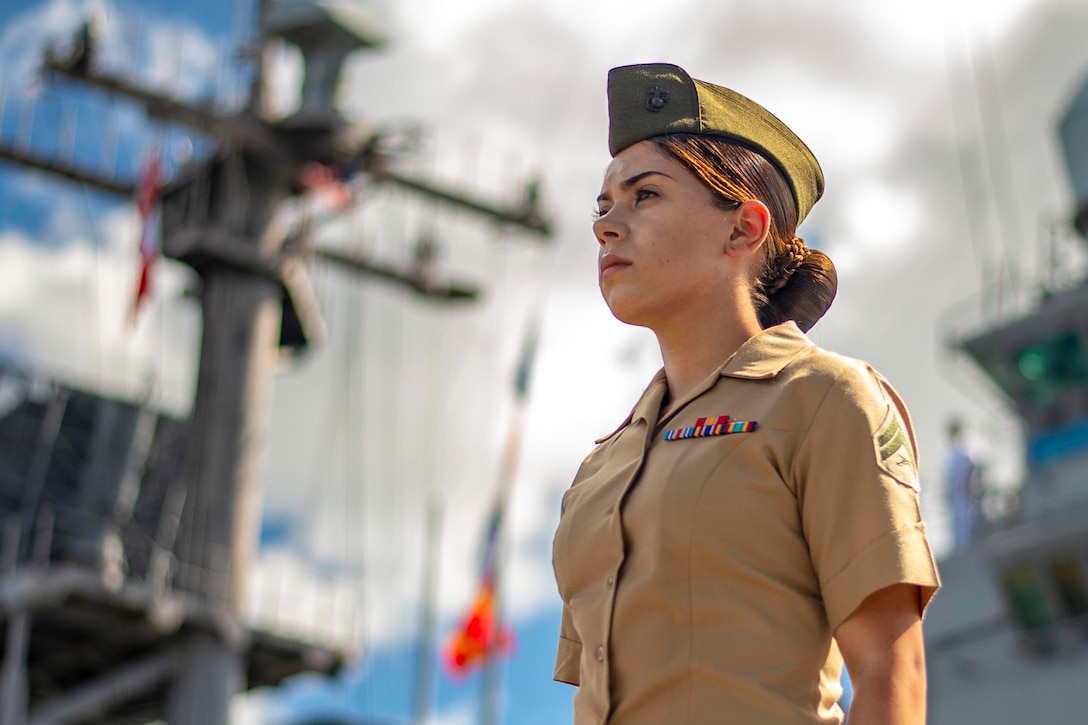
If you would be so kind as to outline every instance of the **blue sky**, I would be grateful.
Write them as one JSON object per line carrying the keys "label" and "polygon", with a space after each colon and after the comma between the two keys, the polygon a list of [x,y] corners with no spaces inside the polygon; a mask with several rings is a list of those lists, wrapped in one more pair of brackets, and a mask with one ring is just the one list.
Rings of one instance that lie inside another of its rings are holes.
{"label": "blue sky", "polygon": [[[284,698],[293,710],[354,717],[366,716],[379,722],[405,723],[410,721],[414,693],[412,689],[415,652],[410,648],[396,647],[376,650],[360,665],[344,675],[340,683],[330,688],[326,682],[301,679],[285,689]],[[551,681],[551,662],[541,655],[553,647],[560,614],[556,609],[517,623],[517,648],[505,661],[502,671],[506,715],[503,722],[531,725],[549,725],[571,721],[573,712],[569,702],[574,690],[569,686]],[[454,680],[443,675],[437,682],[436,695],[440,711],[459,713],[474,713],[480,706],[482,675],[478,672],[463,679]]]}
{"label": "blue sky", "polygon": [[[318,264],[311,269],[330,331],[328,342],[277,375],[269,419],[264,480],[267,543],[253,571],[254,615],[304,633],[350,637],[366,656],[335,685],[302,678],[277,693],[258,693],[243,708],[256,723],[319,707],[340,707],[357,717],[408,719],[427,500],[439,499],[445,510],[438,589],[439,630],[445,633],[471,600],[483,528],[513,407],[509,387],[529,319],[540,319],[542,336],[507,532],[506,601],[516,627],[518,650],[505,664],[507,724],[568,721],[572,690],[549,680],[559,611],[549,557],[560,497],[593,440],[618,425],[660,362],[652,337],[611,320],[597,295],[590,213],[605,164],[604,80],[608,67],[663,59],[748,94],[771,108],[810,143],[828,174],[828,191],[800,232],[834,258],[840,274],[840,297],[812,335],[823,346],[870,361],[891,380],[910,405],[922,446],[923,502],[938,551],[948,540],[939,468],[947,417],[961,416],[990,449],[1004,483],[1016,484],[1019,464],[1016,424],[992,389],[944,340],[978,320],[1007,312],[979,305],[999,281],[1011,306],[1040,272],[1036,229],[1054,229],[1071,204],[1052,127],[1088,64],[1088,10],[1080,0],[917,0],[864,5],[844,0],[815,5],[797,0],[711,6],[687,0],[636,10],[621,1],[401,0],[381,8],[394,33],[390,48],[352,60],[345,78],[342,103],[350,117],[401,128],[422,125],[427,143],[407,163],[412,169],[501,198],[516,196],[525,178],[539,171],[559,232],[550,247],[538,246],[465,217],[394,193],[376,192],[355,214],[323,231],[318,241],[402,264],[419,236],[432,231],[441,242],[441,272],[485,284],[485,301],[469,310],[440,310]],[[0,167],[0,348],[16,350],[53,375],[130,397],[151,379],[157,406],[183,413],[191,396],[200,319],[185,292],[192,274],[172,263],[160,266],[147,313],[135,331],[121,324],[133,281],[138,224],[130,204],[5,166]],[[241,14],[228,2],[17,0],[0,4],[0,76],[6,99],[0,137],[17,138],[27,104],[34,105],[33,139],[45,148],[69,148],[88,164],[116,156],[119,173],[134,173],[145,146],[160,138],[172,169],[185,155],[185,133],[151,131],[137,109],[81,92],[34,85],[30,74],[42,43],[97,9],[110,21],[108,61],[152,85],[191,98],[237,96],[227,69]],[[993,61],[991,84],[1003,113],[1011,197],[987,188],[986,145],[967,58]],[[433,723],[474,723],[479,682],[439,681]],[[276,96],[287,108],[299,67],[288,51],[276,63]],[[1001,244],[1002,204],[1020,212],[1019,249]],[[1007,272],[1018,265],[1020,290]]]}

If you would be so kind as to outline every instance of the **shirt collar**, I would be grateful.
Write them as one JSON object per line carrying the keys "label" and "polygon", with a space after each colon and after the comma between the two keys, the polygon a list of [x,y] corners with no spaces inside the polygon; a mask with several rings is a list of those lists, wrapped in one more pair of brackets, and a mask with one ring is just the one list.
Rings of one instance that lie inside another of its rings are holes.
{"label": "shirt collar", "polygon": [[634,421],[641,419],[651,424],[657,421],[660,411],[661,405],[667,389],[667,385],[664,368],[658,371],[645,390],[631,412],[615,430],[595,441],[598,445],[610,438]]}
{"label": "shirt collar", "polygon": [[667,417],[659,419],[660,407],[667,385],[664,370],[659,371],[632,414],[634,420],[644,416],[650,422],[656,421],[659,428],[692,401],[712,388],[721,376],[745,379],[772,379],[792,361],[813,345],[792,320],[761,331],[744,343],[722,366],[718,372],[712,375],[691,391],[681,400],[670,405],[671,412]]}
{"label": "shirt collar", "polygon": [[[814,346],[792,320],[763,330],[745,342],[723,365],[718,374],[713,375],[689,394],[679,405],[673,406],[674,415],[688,402],[712,387],[715,380],[720,376],[748,379],[766,379],[773,378],[802,353]],[[632,411],[616,430],[612,433],[597,440],[598,444],[610,437],[633,421],[641,419],[659,427],[667,421],[658,421],[662,402],[667,388],[665,372],[663,368],[658,371],[645,390]]]}
{"label": "shirt collar", "polygon": [[813,347],[812,343],[792,320],[766,329],[747,340],[726,362],[720,372],[721,376],[749,379],[766,379],[774,377],[802,353]]}
{"label": "shirt collar", "polygon": [[630,419],[635,420],[642,418],[652,423],[657,421],[663,400],[667,391],[667,382],[664,368],[661,368],[653,378],[631,413]]}

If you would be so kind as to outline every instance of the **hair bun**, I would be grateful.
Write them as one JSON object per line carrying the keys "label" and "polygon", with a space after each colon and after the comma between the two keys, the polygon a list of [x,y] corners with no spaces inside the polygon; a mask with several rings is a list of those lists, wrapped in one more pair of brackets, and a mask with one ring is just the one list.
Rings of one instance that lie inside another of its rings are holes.
{"label": "hair bun", "polygon": [[[803,332],[810,330],[829,308],[837,292],[837,273],[831,260],[821,251],[804,247],[801,241],[802,257],[801,263],[766,295],[762,304],[757,305],[757,312],[762,327],[766,328],[790,320],[795,321]],[[780,255],[780,259],[793,258],[793,253]],[[789,247],[795,248],[800,240],[796,239]]]}
{"label": "hair bun", "polygon": [[803,264],[809,251],[801,237],[794,236],[785,246],[782,252],[773,262],[773,281],[768,291],[773,294],[787,284],[793,275]]}

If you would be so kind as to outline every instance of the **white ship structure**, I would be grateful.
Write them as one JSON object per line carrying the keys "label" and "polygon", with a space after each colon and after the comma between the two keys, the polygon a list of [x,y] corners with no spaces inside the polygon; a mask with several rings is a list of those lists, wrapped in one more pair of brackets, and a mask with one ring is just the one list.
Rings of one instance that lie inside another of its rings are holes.
{"label": "white ship structure", "polygon": [[[1063,288],[1044,291],[1028,312],[958,338],[952,345],[970,357],[994,384],[1022,423],[1025,474],[1015,512],[999,521],[981,520],[974,536],[940,564],[944,586],[927,614],[926,635],[929,682],[929,721],[934,725],[981,723],[991,725],[1088,723],[1085,693],[1088,683],[1088,277]],[[1080,235],[1088,240],[1088,78],[1060,122],[1061,142],[1076,201],[1073,222]]]}

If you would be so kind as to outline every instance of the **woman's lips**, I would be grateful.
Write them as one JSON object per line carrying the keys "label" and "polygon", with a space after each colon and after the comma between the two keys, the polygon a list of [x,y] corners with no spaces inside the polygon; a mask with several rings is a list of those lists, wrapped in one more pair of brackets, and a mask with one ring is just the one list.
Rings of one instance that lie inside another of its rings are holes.
{"label": "woman's lips", "polygon": [[600,276],[602,280],[607,276],[616,272],[626,267],[630,266],[630,262],[615,254],[607,254],[601,258],[599,264]]}

